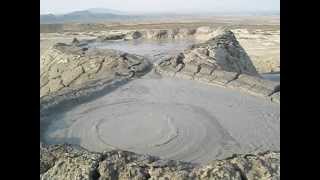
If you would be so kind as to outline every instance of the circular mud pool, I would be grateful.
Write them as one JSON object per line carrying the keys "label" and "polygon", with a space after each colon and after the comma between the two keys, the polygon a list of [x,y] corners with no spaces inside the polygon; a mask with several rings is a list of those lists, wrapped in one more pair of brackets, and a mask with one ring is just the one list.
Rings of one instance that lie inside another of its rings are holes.
{"label": "circular mud pool", "polygon": [[235,153],[247,153],[255,151],[272,150],[280,150],[280,109],[279,105],[260,98],[241,93],[235,90],[204,84],[189,80],[180,80],[161,78],[141,78],[132,81],[88,102],[80,103],[66,112],[59,110],[51,112],[47,117],[51,122],[42,134],[42,139],[47,143],[53,144],[60,143],[67,143],[78,144],[91,151],[102,151],[117,148],[143,154],[148,154],[170,159],[203,163],[216,159],[224,158]]}

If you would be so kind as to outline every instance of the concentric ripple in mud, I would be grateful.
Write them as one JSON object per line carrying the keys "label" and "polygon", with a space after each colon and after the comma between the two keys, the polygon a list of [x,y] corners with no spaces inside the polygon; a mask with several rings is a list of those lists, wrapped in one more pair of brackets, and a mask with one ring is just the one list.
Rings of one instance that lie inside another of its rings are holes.
{"label": "concentric ripple in mud", "polygon": [[61,143],[65,142],[78,144],[92,151],[101,151],[116,148],[159,156],[164,158],[205,163],[214,159],[224,158],[234,153],[246,153],[257,150],[279,150],[280,138],[279,130],[280,112],[279,104],[275,104],[256,97],[245,95],[233,90],[201,84],[193,81],[166,79],[136,79],[111,93],[87,103],[80,104],[66,113],[54,112],[50,116],[52,123],[42,136],[47,143]]}

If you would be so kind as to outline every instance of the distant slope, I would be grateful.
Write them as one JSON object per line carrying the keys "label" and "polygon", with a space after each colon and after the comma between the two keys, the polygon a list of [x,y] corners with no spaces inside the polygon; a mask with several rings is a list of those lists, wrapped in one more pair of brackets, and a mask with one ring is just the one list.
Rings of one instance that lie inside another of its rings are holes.
{"label": "distant slope", "polygon": [[91,8],[86,10],[92,13],[104,13],[102,14],[109,13],[119,15],[124,15],[129,14],[129,13],[121,11],[111,9],[103,8]]}
{"label": "distant slope", "polygon": [[120,12],[114,12],[119,14],[108,13],[106,12],[110,12],[110,10],[102,9],[88,9],[90,10],[78,11],[62,15],[54,15],[52,14],[40,15],[40,24],[64,23],[73,22],[85,23],[86,22],[91,22],[108,21],[123,20],[131,18],[135,18],[135,16],[131,16],[120,14],[118,13]]}

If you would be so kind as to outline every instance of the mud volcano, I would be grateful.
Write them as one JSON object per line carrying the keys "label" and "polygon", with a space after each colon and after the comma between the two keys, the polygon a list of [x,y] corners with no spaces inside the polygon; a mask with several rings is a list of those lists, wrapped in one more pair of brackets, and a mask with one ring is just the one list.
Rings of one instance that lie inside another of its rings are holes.
{"label": "mud volcano", "polygon": [[[139,49],[140,55],[134,48],[130,49],[138,55],[117,51],[103,49],[119,45],[109,42],[103,45],[96,42],[80,46],[78,42],[72,45],[61,44],[54,47],[43,56],[42,65],[41,83],[42,96],[40,100],[41,110],[41,141],[47,144],[58,144],[65,143],[76,144],[95,152],[109,151],[113,149],[121,149],[143,154],[158,156],[162,158],[198,163],[207,163],[215,159],[225,158],[235,153],[248,153],[280,149],[280,109],[279,105],[280,97],[280,87],[278,83],[262,79],[231,32],[228,31],[205,42],[190,46],[194,42],[188,41],[165,42],[162,49],[153,49],[151,45],[154,41],[143,42],[136,40],[129,43],[147,43],[151,49]],[[172,50],[172,46],[178,44],[179,48]],[[155,62],[154,68],[150,71],[152,67],[150,61]],[[159,53],[161,58],[157,59]]]}

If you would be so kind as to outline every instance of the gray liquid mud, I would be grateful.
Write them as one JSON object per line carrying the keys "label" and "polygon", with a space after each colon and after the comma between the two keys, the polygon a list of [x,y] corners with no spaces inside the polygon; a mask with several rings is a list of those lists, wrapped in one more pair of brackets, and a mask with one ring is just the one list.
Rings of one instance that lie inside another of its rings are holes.
{"label": "gray liquid mud", "polygon": [[247,96],[236,91],[216,86],[206,85],[189,80],[155,79],[137,79],[100,98],[85,103],[81,103],[67,112],[54,112],[48,117],[52,122],[42,136],[45,142],[51,144],[66,143],[78,144],[89,150],[99,152],[116,148],[132,151],[138,153],[148,154],[170,159],[188,161],[200,163],[206,163],[211,160],[224,158],[236,153],[246,153],[261,150],[280,150],[280,105],[252,96]]}
{"label": "gray liquid mud", "polygon": [[265,79],[267,79],[273,81],[280,82],[280,73],[265,73],[260,75]]}

